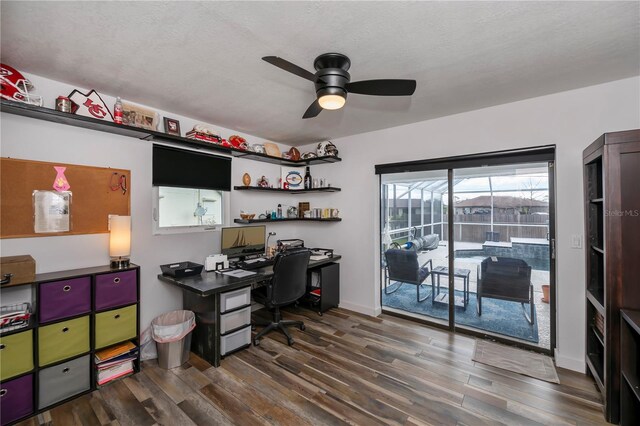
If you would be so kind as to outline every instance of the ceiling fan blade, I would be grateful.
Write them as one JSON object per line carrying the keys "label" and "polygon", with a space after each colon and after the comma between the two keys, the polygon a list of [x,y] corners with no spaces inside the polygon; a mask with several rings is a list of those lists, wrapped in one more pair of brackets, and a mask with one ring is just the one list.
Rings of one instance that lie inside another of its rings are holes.
{"label": "ceiling fan blade", "polygon": [[266,56],[261,59],[273,65],[298,76],[316,83],[316,75],[298,66],[279,57],[273,56]]}
{"label": "ceiling fan blade", "polygon": [[316,117],[321,112],[323,108],[320,105],[317,99],[308,107],[308,108],[305,112],[302,118],[304,119]]}
{"label": "ceiling fan blade", "polygon": [[368,95],[387,96],[409,96],[413,94],[416,88],[416,80],[386,79],[380,79],[378,80],[369,80],[347,83],[345,87],[349,93]]}

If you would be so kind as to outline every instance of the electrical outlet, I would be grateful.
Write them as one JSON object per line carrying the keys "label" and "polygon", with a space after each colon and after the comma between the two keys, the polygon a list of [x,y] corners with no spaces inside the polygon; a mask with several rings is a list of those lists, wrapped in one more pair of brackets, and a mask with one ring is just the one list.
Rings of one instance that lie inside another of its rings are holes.
{"label": "electrical outlet", "polygon": [[582,235],[578,234],[575,234],[571,236],[571,248],[580,249],[582,248]]}

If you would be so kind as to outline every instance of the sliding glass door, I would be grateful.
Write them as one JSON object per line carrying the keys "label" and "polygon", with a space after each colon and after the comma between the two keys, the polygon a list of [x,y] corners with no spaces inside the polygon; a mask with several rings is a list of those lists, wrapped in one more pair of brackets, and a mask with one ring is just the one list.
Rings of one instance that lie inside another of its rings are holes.
{"label": "sliding glass door", "polygon": [[555,288],[553,174],[553,149],[538,155],[497,156],[495,160],[483,158],[481,167],[468,160],[444,159],[448,169],[429,170],[434,164],[422,165],[423,170],[380,173],[381,193],[381,298],[384,311],[411,317],[449,328],[548,352],[554,348]]}
{"label": "sliding glass door", "polygon": [[424,271],[447,262],[447,243],[444,237],[446,230],[446,214],[448,202],[448,175],[446,170],[433,171],[383,176],[381,185],[382,247],[381,257],[382,261],[382,306],[419,317],[427,317],[441,324],[449,324],[448,310],[432,305],[429,300],[433,291],[430,276],[421,280],[420,270]]}
{"label": "sliding glass door", "polygon": [[[550,205],[548,163],[529,163],[454,170],[454,207],[453,218],[454,230],[455,292],[460,299],[466,298],[467,303],[456,306],[455,325],[483,333],[492,334],[545,349],[550,349],[550,314],[548,293],[550,280],[550,254],[549,229]],[[547,290],[547,297],[543,292],[543,285]]]}

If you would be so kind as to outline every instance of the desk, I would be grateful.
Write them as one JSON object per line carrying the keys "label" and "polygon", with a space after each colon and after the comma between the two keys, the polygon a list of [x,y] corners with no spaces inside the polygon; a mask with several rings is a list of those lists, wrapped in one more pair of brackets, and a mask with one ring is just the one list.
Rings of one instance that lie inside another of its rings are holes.
{"label": "desk", "polygon": [[[431,271],[432,277],[432,304],[437,303],[448,304],[448,293],[444,293],[440,295],[440,275],[449,276],[449,267],[437,266]],[[454,295],[455,306],[462,308],[466,311],[467,306],[469,302],[469,285],[470,269],[454,268],[453,277],[463,278],[463,297],[456,296]],[[437,275],[437,290],[434,294],[434,284],[433,275]]]}
{"label": "desk", "polygon": [[[241,278],[232,277],[214,272],[204,272],[199,275],[180,278],[176,278],[159,274],[158,279],[169,284],[179,287],[183,290],[183,308],[192,311],[196,314],[196,327],[193,332],[191,350],[197,354],[215,367],[219,367],[221,356],[221,331],[220,327],[221,319],[221,294],[236,290],[259,287],[262,282],[269,280],[273,274],[273,266],[268,266],[251,271],[257,274]],[[342,258],[339,254],[330,258],[309,262],[308,270],[314,270],[333,263]],[[250,343],[237,348],[239,350],[250,345]]]}

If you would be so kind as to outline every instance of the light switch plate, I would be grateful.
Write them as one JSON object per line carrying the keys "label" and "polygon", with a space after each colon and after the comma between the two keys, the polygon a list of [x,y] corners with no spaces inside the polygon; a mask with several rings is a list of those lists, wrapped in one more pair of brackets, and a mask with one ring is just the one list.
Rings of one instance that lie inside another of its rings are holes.
{"label": "light switch plate", "polygon": [[578,234],[575,234],[571,236],[571,248],[579,249],[582,248],[582,235]]}

